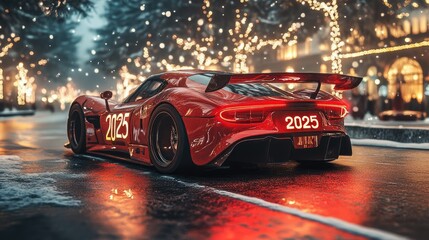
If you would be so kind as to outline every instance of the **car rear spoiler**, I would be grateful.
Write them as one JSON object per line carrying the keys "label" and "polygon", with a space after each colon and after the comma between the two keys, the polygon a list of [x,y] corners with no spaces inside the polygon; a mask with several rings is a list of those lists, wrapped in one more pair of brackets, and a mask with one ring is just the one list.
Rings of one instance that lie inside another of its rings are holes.
{"label": "car rear spoiler", "polygon": [[337,74],[308,73],[263,73],[241,74],[216,73],[211,78],[205,91],[206,92],[212,92],[221,89],[229,84],[252,83],[309,83],[313,82],[318,84],[316,91],[312,94],[312,98],[315,98],[320,90],[321,84],[333,84],[335,90],[349,90],[358,86],[362,80],[362,77],[357,77],[345,75]]}

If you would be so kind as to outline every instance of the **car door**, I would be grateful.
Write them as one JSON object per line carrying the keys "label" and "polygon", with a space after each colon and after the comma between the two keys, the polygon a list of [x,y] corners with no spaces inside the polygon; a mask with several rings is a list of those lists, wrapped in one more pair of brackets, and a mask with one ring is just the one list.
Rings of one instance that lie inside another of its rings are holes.
{"label": "car door", "polygon": [[[104,114],[100,120],[105,123],[101,125],[104,126],[103,132],[106,144],[118,146],[124,146],[125,151],[127,146],[131,141],[131,138],[133,134],[133,131],[136,132],[134,125],[136,125],[135,114],[134,113],[139,111],[146,101],[149,98],[154,95],[154,90],[159,92],[162,86],[165,85],[165,81],[157,77],[152,77],[143,82],[136,90],[121,103],[112,108],[110,112]],[[138,128],[140,124],[136,127]]]}
{"label": "car door", "polygon": [[[131,133],[132,135],[129,143],[140,145],[146,145],[145,137],[148,131],[147,126],[148,116],[144,112],[154,104],[153,97],[162,91],[168,82],[158,77],[154,78],[151,78],[149,83],[135,99],[136,102],[140,103],[138,107],[133,112],[131,118],[131,128],[132,126]],[[134,99],[130,99],[131,102]]]}

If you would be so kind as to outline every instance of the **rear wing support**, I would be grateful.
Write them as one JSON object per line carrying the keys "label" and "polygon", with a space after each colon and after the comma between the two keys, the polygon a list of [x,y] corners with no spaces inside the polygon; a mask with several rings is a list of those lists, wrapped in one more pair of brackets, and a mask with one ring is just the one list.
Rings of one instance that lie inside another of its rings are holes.
{"label": "rear wing support", "polygon": [[318,84],[316,89],[315,92],[312,93],[310,97],[312,99],[316,99],[317,96],[320,90],[322,84],[321,81],[318,81]]}

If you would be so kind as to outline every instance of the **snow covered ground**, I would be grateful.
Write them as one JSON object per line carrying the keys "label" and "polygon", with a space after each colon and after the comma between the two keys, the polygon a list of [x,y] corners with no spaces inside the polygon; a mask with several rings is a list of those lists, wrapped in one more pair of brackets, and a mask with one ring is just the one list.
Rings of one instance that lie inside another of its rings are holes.
{"label": "snow covered ground", "polygon": [[[21,208],[32,205],[37,205],[46,204],[60,206],[78,206],[80,201],[72,197],[67,195],[67,193],[59,190],[55,185],[56,180],[52,178],[59,174],[64,176],[64,172],[45,172],[41,173],[35,172],[25,172],[25,166],[26,162],[22,160],[19,156],[13,155],[0,155],[0,161],[1,165],[0,172],[0,209],[12,210]],[[67,177],[81,177],[78,173]]]}

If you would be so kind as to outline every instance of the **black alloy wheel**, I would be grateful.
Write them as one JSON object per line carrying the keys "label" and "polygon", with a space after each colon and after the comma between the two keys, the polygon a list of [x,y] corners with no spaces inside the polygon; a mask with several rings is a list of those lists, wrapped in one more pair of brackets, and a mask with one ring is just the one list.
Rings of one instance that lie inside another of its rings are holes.
{"label": "black alloy wheel", "polygon": [[71,108],[70,108],[68,120],[67,125],[67,131],[68,137],[70,144],[70,146],[73,152],[79,154],[86,152],[86,131],[84,115],[81,106],[77,104],[73,104]]}
{"label": "black alloy wheel", "polygon": [[157,170],[163,173],[169,173],[189,171],[193,166],[190,156],[189,149],[189,145],[185,128],[182,120],[179,114],[175,108],[167,104],[163,104],[156,108],[153,113],[150,123],[150,131],[149,144],[151,161]]}

